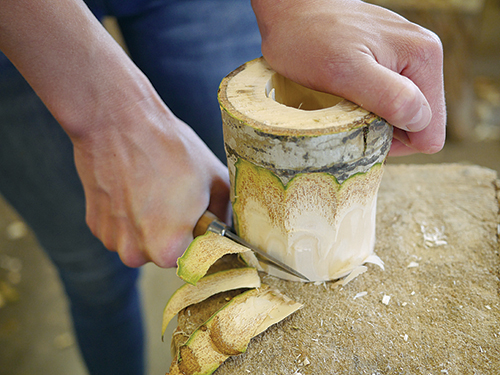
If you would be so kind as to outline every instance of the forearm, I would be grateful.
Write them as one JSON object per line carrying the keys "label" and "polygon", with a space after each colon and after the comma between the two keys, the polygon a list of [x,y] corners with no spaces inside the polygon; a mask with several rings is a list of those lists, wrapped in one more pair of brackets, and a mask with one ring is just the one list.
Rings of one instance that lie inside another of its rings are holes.
{"label": "forearm", "polygon": [[93,16],[81,0],[0,0],[0,47],[21,72],[68,134],[73,142],[75,164],[84,188],[87,210],[87,223],[92,231],[108,249],[117,251],[124,263],[130,266],[138,266],[150,260],[163,267],[170,267],[192,239],[192,228],[207,207],[221,218],[226,220],[229,191],[227,169],[187,125],[174,116],[162,101],[147,79]]}
{"label": "forearm", "polygon": [[120,108],[130,108],[133,104],[156,97],[148,81],[130,60],[119,46],[95,18],[83,2],[79,0],[42,1],[38,0],[2,0],[1,4],[0,21],[0,48],[14,64],[23,75],[66,131],[73,137],[80,138],[102,126],[104,120],[111,115],[110,111],[120,111]]}

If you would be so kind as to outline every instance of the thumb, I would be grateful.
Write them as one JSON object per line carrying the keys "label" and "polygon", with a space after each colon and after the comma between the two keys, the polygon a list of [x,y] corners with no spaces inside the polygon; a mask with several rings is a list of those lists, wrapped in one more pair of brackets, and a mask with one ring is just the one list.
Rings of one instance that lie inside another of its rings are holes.
{"label": "thumb", "polygon": [[341,80],[333,81],[329,91],[336,92],[347,99],[380,116],[396,127],[394,135],[395,141],[391,150],[392,156],[405,155],[416,152],[431,153],[439,151],[443,146],[445,138],[445,109],[442,85],[442,77],[437,73],[432,74],[423,67],[420,72],[409,75],[410,69],[401,74],[386,67],[370,59],[357,67],[350,69],[348,73],[344,73]]}
{"label": "thumb", "polygon": [[338,92],[344,97],[356,103],[369,111],[373,112],[382,117],[394,126],[408,132],[417,132],[423,130],[430,124],[432,117],[431,108],[426,98],[419,88],[410,79],[391,70],[379,64],[375,60],[363,65],[362,69],[352,69],[349,77],[344,76],[349,83],[331,89]]}

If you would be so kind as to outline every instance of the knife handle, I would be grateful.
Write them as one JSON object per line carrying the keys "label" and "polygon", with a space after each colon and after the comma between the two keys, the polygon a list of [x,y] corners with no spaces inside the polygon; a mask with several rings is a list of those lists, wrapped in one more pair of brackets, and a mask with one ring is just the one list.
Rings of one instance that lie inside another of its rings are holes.
{"label": "knife handle", "polygon": [[201,217],[196,224],[194,229],[193,232],[193,236],[196,237],[205,234],[207,230],[209,225],[215,220],[219,220],[216,215],[207,210],[204,213]]}

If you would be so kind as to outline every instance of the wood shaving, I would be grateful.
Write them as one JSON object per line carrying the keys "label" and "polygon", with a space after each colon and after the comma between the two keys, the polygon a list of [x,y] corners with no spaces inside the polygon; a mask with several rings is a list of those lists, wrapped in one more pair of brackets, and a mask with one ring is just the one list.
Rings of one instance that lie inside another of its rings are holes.
{"label": "wood shaving", "polygon": [[363,297],[367,295],[367,292],[365,291],[361,292],[360,292],[355,295],[354,298],[355,299]]}
{"label": "wood shaving", "polygon": [[429,247],[436,247],[443,246],[448,244],[446,240],[446,235],[444,234],[445,228],[444,226],[439,227],[429,227],[424,222],[421,226],[421,230],[423,235],[424,242],[424,246]]}
{"label": "wood shaving", "polygon": [[367,271],[368,268],[365,266],[358,266],[343,280],[342,285],[344,286],[361,274],[362,274]]}
{"label": "wood shaving", "polygon": [[16,240],[25,237],[28,233],[28,228],[24,222],[20,221],[14,221],[6,228],[7,236],[10,240]]}

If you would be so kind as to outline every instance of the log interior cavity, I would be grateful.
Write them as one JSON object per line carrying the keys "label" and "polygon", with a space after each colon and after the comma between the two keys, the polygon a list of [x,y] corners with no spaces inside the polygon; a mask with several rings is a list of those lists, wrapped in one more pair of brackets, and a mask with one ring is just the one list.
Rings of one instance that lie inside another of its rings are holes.
{"label": "log interior cavity", "polygon": [[267,83],[266,86],[266,96],[271,98],[277,102],[290,107],[305,110],[317,110],[332,107],[341,102],[343,98],[329,94],[313,90],[305,87],[292,81],[277,73],[275,73]]}

